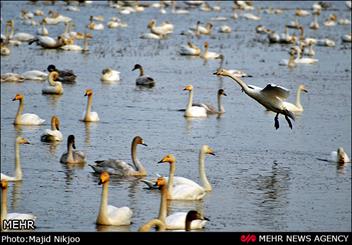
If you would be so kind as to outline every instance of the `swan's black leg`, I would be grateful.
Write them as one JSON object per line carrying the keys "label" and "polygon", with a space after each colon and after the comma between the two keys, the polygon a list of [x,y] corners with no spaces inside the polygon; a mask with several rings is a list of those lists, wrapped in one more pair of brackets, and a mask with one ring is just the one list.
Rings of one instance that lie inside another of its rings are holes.
{"label": "swan's black leg", "polygon": [[279,127],[279,120],[278,119],[279,113],[277,113],[277,116],[276,114],[274,121],[275,119],[275,125],[276,131]]}
{"label": "swan's black leg", "polygon": [[286,119],[288,123],[290,128],[292,129],[292,124],[288,116],[286,115],[285,114],[285,119]]}

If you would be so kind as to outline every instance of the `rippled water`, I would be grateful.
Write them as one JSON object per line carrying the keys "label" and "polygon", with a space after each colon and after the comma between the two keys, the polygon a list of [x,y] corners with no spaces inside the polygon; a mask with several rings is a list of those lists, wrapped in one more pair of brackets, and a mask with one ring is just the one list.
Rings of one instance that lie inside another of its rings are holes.
{"label": "rippled water", "polygon": [[[183,57],[177,54],[178,45],[186,43],[187,37],[178,35],[200,20],[205,23],[215,16],[231,16],[231,2],[219,2],[222,12],[204,12],[197,10],[186,16],[169,13],[162,16],[158,9],[148,8],[142,13],[118,16],[129,24],[127,28],[91,32],[94,36],[90,43],[90,51],[86,54],[42,49],[34,45],[14,47],[10,56],[1,58],[1,72],[21,73],[33,69],[44,70],[51,63],[62,69],[72,68],[78,76],[76,85],[64,85],[65,92],[62,96],[41,95],[43,83],[31,81],[1,84],[1,171],[12,175],[14,168],[14,142],[17,134],[29,139],[31,145],[21,145],[21,158],[24,175],[22,182],[9,185],[9,212],[29,212],[37,215],[37,231],[98,231],[103,230],[136,231],[141,224],[158,215],[160,196],[159,191],[147,191],[138,179],[122,179],[112,178],[109,190],[109,203],[116,206],[129,206],[134,212],[132,225],[128,227],[101,227],[94,225],[100,202],[101,186],[97,186],[98,178],[88,165],[71,168],[59,163],[59,158],[66,149],[66,142],[55,145],[40,142],[40,135],[50,124],[50,117],[55,114],[61,119],[61,130],[65,138],[70,134],[76,135],[76,147],[86,153],[89,164],[99,159],[114,158],[130,161],[130,144],[133,137],[140,134],[149,147],[138,147],[138,155],[150,175],[168,175],[168,166],[155,164],[166,154],[172,153],[177,157],[176,174],[198,181],[198,152],[202,144],[208,144],[216,151],[216,156],[206,156],[207,175],[214,189],[203,201],[189,202],[172,202],[169,208],[170,212],[197,209],[210,219],[204,231],[328,231],[351,231],[351,164],[339,169],[336,164],[316,160],[316,158],[328,158],[331,151],[341,146],[351,155],[351,45],[341,43],[341,36],[351,31],[350,25],[327,28],[322,25],[322,20],[332,13],[350,19],[350,12],[342,2],[333,2],[331,10],[323,11],[320,17],[320,30],[314,31],[307,28],[306,35],[321,38],[333,38],[336,42],[336,48],[315,47],[319,63],[315,65],[301,65],[291,70],[278,66],[280,59],[287,58],[289,46],[276,44],[269,45],[265,37],[255,33],[255,26],[261,24],[282,32],[284,23],[292,20],[295,7],[311,8],[313,2],[255,2],[256,7],[279,7],[287,9],[281,16],[254,12],[263,18],[259,21],[251,21],[240,18],[236,20],[214,21],[214,35],[192,40],[200,47],[205,40],[209,41],[210,50],[225,53],[225,68],[242,69],[254,76],[244,81],[264,87],[269,81],[287,87],[292,91],[288,101],[294,101],[297,86],[303,82],[310,92],[301,96],[305,111],[293,124],[293,130],[289,129],[284,119],[280,116],[281,128],[274,130],[274,115],[266,113],[261,106],[247,96],[228,78],[218,78],[212,74],[219,65],[218,60],[205,63],[200,59]],[[34,10],[38,7],[46,12],[52,8],[74,19],[77,31],[83,31],[90,15],[105,15],[105,24],[109,18],[119,14],[103,2],[81,7],[78,13],[66,11],[63,2],[52,5],[2,1],[1,15],[3,20],[15,18],[16,30],[34,33],[35,28],[20,23],[20,9]],[[226,114],[220,118],[211,116],[206,119],[187,120],[176,110],[185,107],[188,96],[182,89],[186,84],[194,84],[195,100],[215,103],[217,88],[224,88],[228,96],[223,99]],[[35,113],[46,120],[46,124],[38,127],[16,127],[12,125],[18,104],[11,101],[16,93],[25,94],[25,112]],[[159,41],[138,39],[139,35],[146,32],[146,22],[154,17],[159,24],[166,19],[175,25],[174,33],[166,40]],[[98,112],[101,119],[99,123],[84,123],[80,121],[86,102],[83,91],[88,88],[94,89],[93,109]],[[147,74],[156,79],[156,86],[152,89],[139,89],[135,87],[136,71],[131,71],[135,63],[143,65]],[[121,72],[121,81],[115,84],[104,84],[99,80],[102,69],[111,67]],[[234,29],[231,34],[219,34],[215,29],[225,22]],[[48,26],[50,35],[54,36],[64,32],[61,24],[57,26]],[[306,27],[312,21],[310,16],[299,19]]]}

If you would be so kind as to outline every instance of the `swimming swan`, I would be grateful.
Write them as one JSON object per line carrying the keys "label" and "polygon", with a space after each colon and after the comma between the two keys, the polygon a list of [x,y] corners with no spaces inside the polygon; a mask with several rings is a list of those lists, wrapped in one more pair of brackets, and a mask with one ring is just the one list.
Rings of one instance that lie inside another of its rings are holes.
{"label": "swimming swan", "polygon": [[19,105],[18,109],[14,122],[15,125],[40,125],[44,123],[45,121],[46,120],[42,119],[37,115],[28,113],[22,114],[24,105],[24,96],[21,94],[16,94],[12,101],[19,100]]}
{"label": "swimming swan", "polygon": [[3,229],[2,225],[4,220],[22,220],[20,221],[29,220],[36,220],[36,216],[32,214],[16,213],[8,213],[7,208],[7,192],[8,182],[5,180],[1,180],[1,187],[2,191],[1,200],[1,230]]}
{"label": "swimming swan", "polygon": [[188,43],[187,41],[187,45],[184,45],[180,46],[180,50],[179,51],[180,55],[188,55],[199,56],[201,52],[201,49],[195,45],[193,44],[189,41]]}
{"label": "swimming swan", "polygon": [[207,60],[210,59],[217,59],[221,58],[220,54],[213,52],[209,52],[208,49],[209,45],[207,41],[204,44],[204,53],[201,54],[200,57]]}
{"label": "swimming swan", "polygon": [[30,45],[35,42],[38,46],[39,45],[44,48],[49,49],[56,49],[61,47],[65,45],[66,44],[64,39],[60,36],[59,36],[55,39],[51,37],[47,36],[39,36],[29,41],[29,45]]}
{"label": "swimming swan", "polygon": [[20,149],[19,145],[22,144],[30,144],[28,140],[22,137],[18,136],[16,139],[15,144],[15,177],[8,176],[2,173],[1,174],[1,180],[14,181],[21,181],[23,175],[20,160]]}
{"label": "swimming swan", "polygon": [[348,156],[342,147],[340,147],[335,151],[331,152],[331,161],[336,162],[341,164],[345,163],[349,163],[350,161],[350,160]]}
{"label": "swimming swan", "polygon": [[62,155],[60,159],[60,163],[72,164],[76,164],[83,163],[87,160],[85,160],[85,155],[83,152],[79,151],[75,151],[74,149],[76,149],[75,144],[75,139],[74,135],[69,135],[67,141],[67,152],[63,154]]}
{"label": "swimming swan", "polygon": [[303,106],[301,104],[300,99],[301,93],[302,91],[308,93],[308,92],[303,84],[302,84],[298,86],[296,97],[296,101],[295,104],[288,102],[284,101],[283,104],[286,109],[294,113],[304,112],[303,111]]}
{"label": "swimming swan", "polygon": [[101,80],[104,81],[111,81],[109,82],[115,81],[119,81],[120,79],[120,72],[112,69],[111,68],[107,68],[102,71]]}
{"label": "swimming swan", "polygon": [[52,116],[51,121],[51,129],[46,129],[42,135],[41,136],[41,141],[45,142],[49,142],[62,141],[63,139],[62,133],[59,131],[59,127],[60,123],[58,116]]}
{"label": "swimming swan", "polygon": [[37,70],[32,70],[25,72],[20,75],[23,76],[25,80],[34,80],[43,81],[47,79],[48,78],[48,74],[44,72]]}
{"label": "swimming swan", "polygon": [[[185,179],[181,180],[181,184],[174,185],[174,175],[176,168],[175,164],[176,160],[174,156],[171,154],[169,154],[159,161],[159,163],[169,163],[170,166],[168,182],[168,199],[173,200],[201,200],[206,194],[206,193],[205,189],[197,184],[192,184],[188,181]],[[182,183],[183,181],[187,182],[188,183]]]}
{"label": "swimming swan", "polygon": [[138,64],[135,64],[134,68],[131,70],[133,71],[137,69],[139,69],[140,73],[138,78],[136,80],[136,85],[143,86],[153,87],[155,84],[155,80],[153,78],[144,75],[144,70],[142,66]]}
{"label": "swimming swan", "polygon": [[128,207],[124,207],[118,208],[114,206],[110,205],[108,205],[108,188],[110,177],[108,173],[107,172],[103,172],[100,176],[99,183],[98,182],[99,185],[103,184],[102,190],[101,201],[98,215],[96,220],[96,224],[103,225],[117,225],[115,226],[130,225],[131,223],[131,218],[133,214],[132,210]]}
{"label": "swimming swan", "polygon": [[167,216],[167,205],[169,193],[165,178],[159,177],[156,182],[156,186],[160,189],[161,193],[161,197],[159,213],[158,219],[162,221],[162,222],[166,224],[166,229],[171,230],[184,230],[189,231],[191,230],[202,229],[208,220],[208,219],[200,215],[197,211],[183,212],[177,212]]}
{"label": "swimming swan", "polygon": [[200,106],[193,106],[192,102],[193,100],[193,86],[191,85],[189,85],[185,87],[184,90],[189,91],[189,97],[188,101],[184,115],[186,117],[207,117],[207,111],[204,107]]}
{"label": "swimming swan", "polygon": [[212,74],[220,76],[226,76],[231,78],[240,85],[242,89],[247,95],[255,100],[262,105],[268,110],[276,113],[275,120],[275,128],[278,129],[279,127],[279,123],[278,118],[279,114],[283,114],[291,129],[292,129],[292,124],[289,118],[295,120],[294,114],[285,108],[283,102],[289,95],[289,90],[283,87],[272,84],[269,84],[263,89],[259,87],[248,85],[238,77],[234,76],[225,69],[221,69]]}
{"label": "swimming swan", "polygon": [[137,157],[136,150],[137,150],[137,146],[138,144],[142,145],[147,146],[144,142],[144,141],[140,136],[136,136],[132,141],[131,148],[131,154],[133,166],[121,160],[114,159],[104,160],[95,161],[96,165],[88,165],[92,167],[94,171],[98,173],[107,172],[110,174],[114,174],[126,176],[146,176],[147,172],[142,164]]}
{"label": "swimming swan", "polygon": [[84,96],[88,96],[88,98],[86,110],[83,114],[83,116],[82,121],[87,122],[96,122],[100,120],[97,112],[92,112],[91,110],[92,102],[93,90],[91,89],[87,89],[85,92]]}
{"label": "swimming swan", "polygon": [[56,80],[60,77],[59,76],[58,72],[54,71],[53,71],[49,73],[48,80],[49,85],[44,85],[44,87],[42,89],[42,93],[45,94],[54,94],[59,95],[63,94],[64,90],[62,86],[62,83]]}

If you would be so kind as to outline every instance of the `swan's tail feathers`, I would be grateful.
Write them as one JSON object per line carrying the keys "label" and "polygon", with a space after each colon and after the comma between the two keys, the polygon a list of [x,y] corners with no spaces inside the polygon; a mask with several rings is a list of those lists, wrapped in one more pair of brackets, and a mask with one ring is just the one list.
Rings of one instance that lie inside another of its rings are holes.
{"label": "swan's tail feathers", "polygon": [[155,181],[145,180],[140,180],[148,186],[146,189],[158,189],[157,185],[156,187],[155,185]]}
{"label": "swan's tail feathers", "polygon": [[286,113],[284,114],[290,118],[295,121],[295,118],[294,114],[290,111],[286,109],[284,112]]}

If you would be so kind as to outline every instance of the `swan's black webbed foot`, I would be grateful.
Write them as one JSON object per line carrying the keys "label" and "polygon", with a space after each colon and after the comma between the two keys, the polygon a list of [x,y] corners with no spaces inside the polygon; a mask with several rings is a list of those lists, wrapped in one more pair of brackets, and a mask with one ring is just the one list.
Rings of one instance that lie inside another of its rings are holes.
{"label": "swan's black webbed foot", "polygon": [[276,131],[279,127],[279,120],[278,119],[279,113],[277,113],[277,116],[276,114],[274,121],[275,119],[275,125]]}
{"label": "swan's black webbed foot", "polygon": [[289,125],[289,126],[291,129],[292,131],[292,124],[288,116],[286,115],[285,114],[285,119],[286,119]]}

